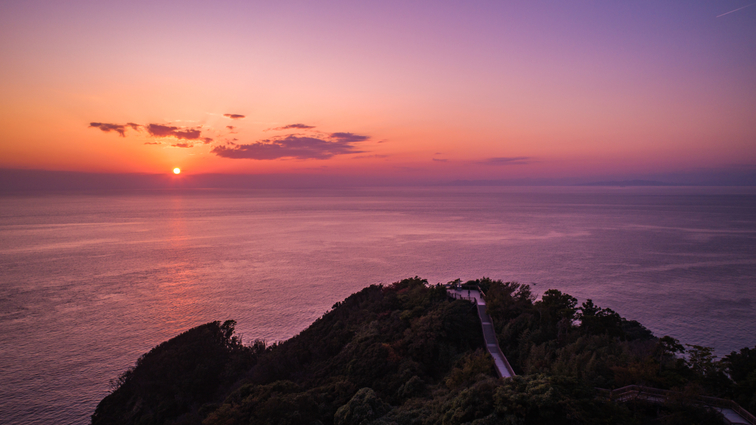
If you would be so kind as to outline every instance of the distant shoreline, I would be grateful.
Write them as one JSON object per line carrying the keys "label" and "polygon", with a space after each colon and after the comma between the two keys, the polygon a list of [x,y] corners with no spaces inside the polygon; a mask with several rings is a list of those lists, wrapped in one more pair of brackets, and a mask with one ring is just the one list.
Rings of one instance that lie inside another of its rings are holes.
{"label": "distant shoreline", "polygon": [[156,190],[235,189],[348,189],[389,187],[398,188],[423,187],[627,187],[756,187],[756,174],[740,173],[710,176],[681,175],[657,179],[608,179],[598,180],[586,177],[574,178],[468,179],[445,180],[437,178],[412,178],[315,174],[192,174],[188,171],[175,175],[171,173],[158,174],[140,173],[106,173],[17,169],[0,169],[0,193],[81,191],[86,190]]}

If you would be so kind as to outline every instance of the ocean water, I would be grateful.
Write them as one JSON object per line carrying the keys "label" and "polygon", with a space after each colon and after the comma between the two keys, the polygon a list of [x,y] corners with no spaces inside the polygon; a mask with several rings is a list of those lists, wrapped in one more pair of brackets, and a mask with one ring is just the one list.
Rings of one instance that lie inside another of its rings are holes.
{"label": "ocean water", "polygon": [[292,337],[347,295],[371,284],[386,283],[417,275],[433,283],[486,277],[530,283],[537,294],[555,288],[613,309],[628,319],[637,319],[659,336],[670,335],[686,343],[712,346],[720,356],[740,348],[756,345],[756,190],[749,188],[427,188],[265,192],[216,191],[8,196],[0,198],[0,424],[87,423],[98,401],[109,392],[109,382],[156,344],[201,323],[233,318],[246,341],[261,337],[271,342]]}

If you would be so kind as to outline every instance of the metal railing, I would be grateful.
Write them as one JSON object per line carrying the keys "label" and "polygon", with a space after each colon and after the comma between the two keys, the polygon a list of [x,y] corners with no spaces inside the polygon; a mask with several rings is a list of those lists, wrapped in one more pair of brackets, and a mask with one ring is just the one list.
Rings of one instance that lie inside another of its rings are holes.
{"label": "metal railing", "polygon": [[689,396],[681,392],[654,388],[637,385],[630,385],[612,390],[597,388],[601,393],[606,395],[609,400],[618,401],[626,401],[639,399],[653,402],[686,401],[705,406],[730,409],[736,413],[744,420],[752,425],[756,425],[756,417],[732,400],[725,399],[707,396]]}
{"label": "metal railing", "polygon": [[[514,377],[516,375],[508,360],[502,351],[499,345],[498,340],[493,329],[493,321],[489,314],[485,311],[486,307],[485,305],[475,305],[483,328],[487,318],[487,320],[490,325],[492,330],[490,339],[486,335],[485,329],[483,329],[484,337],[489,353],[493,355],[494,351],[500,356],[505,368],[510,375],[506,377]],[[499,377],[505,377],[503,373],[497,370],[501,376]]]}
{"label": "metal railing", "polygon": [[[516,375],[508,360],[500,348],[493,326],[493,320],[487,312],[486,304],[478,304],[476,298],[471,296],[467,297],[462,294],[454,292],[447,292],[452,298],[470,301],[476,304],[476,308],[481,325],[486,346],[489,353],[494,359],[494,363],[496,363],[496,356],[500,357],[506,370],[505,374],[496,366],[497,372],[502,378],[507,377],[514,377]],[[459,290],[472,289],[477,290],[485,298],[485,294],[476,284],[475,288],[454,288]],[[490,336],[486,334],[485,324],[489,324],[491,328]]]}
{"label": "metal railing", "polygon": [[477,300],[473,297],[468,297],[458,294],[451,292],[449,294],[452,298],[470,301],[473,302],[474,302]]}

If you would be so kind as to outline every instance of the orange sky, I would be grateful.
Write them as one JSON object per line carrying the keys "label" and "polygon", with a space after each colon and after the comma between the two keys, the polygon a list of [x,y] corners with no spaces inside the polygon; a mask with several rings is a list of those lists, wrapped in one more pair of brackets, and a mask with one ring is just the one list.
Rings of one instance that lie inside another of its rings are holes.
{"label": "orange sky", "polygon": [[[168,173],[176,166],[188,173],[318,173],[344,175],[397,175],[479,179],[631,175],[756,165],[756,7],[717,17],[746,3],[735,1],[702,4],[644,1],[628,4],[589,4],[481,2],[473,6],[451,3],[298,3],[256,4],[229,2],[210,5],[178,2],[138,3],[120,6],[78,2],[65,5],[43,1],[0,4],[0,168],[111,172]],[[270,130],[296,124],[312,127]],[[245,115],[237,120],[224,114]]]}

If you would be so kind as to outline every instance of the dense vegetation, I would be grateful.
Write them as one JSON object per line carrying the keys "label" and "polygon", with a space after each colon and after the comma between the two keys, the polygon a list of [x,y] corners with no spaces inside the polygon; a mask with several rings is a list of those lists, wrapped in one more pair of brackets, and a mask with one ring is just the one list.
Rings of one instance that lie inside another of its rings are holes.
{"label": "dense vegetation", "polygon": [[92,418],[93,424],[349,424],[586,424],[597,423],[640,424],[650,423],[669,424],[723,423],[717,413],[687,403],[684,397],[676,404],[614,403],[602,397],[596,388],[615,388],[632,383],[682,391],[686,395],[708,394],[732,398],[753,411],[756,406],[756,350],[744,349],[716,362],[709,347],[684,346],[670,337],[656,338],[638,322],[625,320],[612,310],[600,308],[589,300],[579,306],[575,298],[551,289],[536,302],[529,286],[483,279],[466,283],[482,287],[504,353],[519,376],[508,380],[498,379],[490,356],[486,353],[475,308],[469,302],[449,299],[443,286],[429,286],[425,280],[413,277],[387,286],[370,286],[344,300],[293,339],[267,347],[260,340],[246,347],[233,334],[234,322],[214,322],[195,328],[154,348],[114,383],[114,391],[99,404]]}
{"label": "dense vegetation", "polygon": [[[239,373],[253,366],[259,354],[265,350],[259,342],[250,347],[242,345],[238,338],[233,335],[235,322],[229,321],[222,324],[213,322],[192,329],[159,345],[138,359],[135,367],[127,371],[111,384],[116,390],[101,401],[92,417],[92,422],[99,424],[130,424],[134,423],[157,424],[195,412],[203,404],[222,396],[239,378]],[[197,423],[198,417],[194,413],[193,420]]]}

